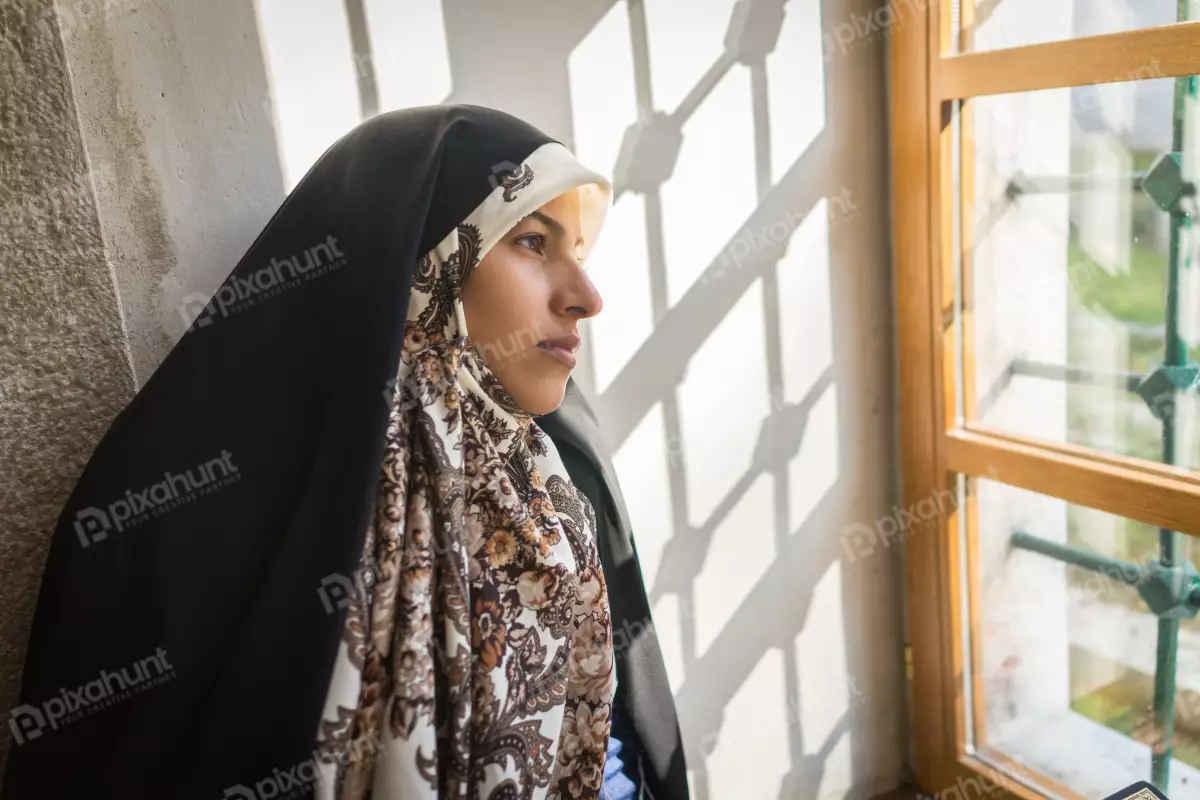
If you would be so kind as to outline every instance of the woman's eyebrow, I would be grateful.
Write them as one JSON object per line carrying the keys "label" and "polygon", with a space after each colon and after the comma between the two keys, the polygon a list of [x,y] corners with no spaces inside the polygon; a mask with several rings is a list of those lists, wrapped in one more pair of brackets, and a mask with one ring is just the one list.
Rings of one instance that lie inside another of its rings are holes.
{"label": "woman's eyebrow", "polygon": [[[535,210],[529,214],[526,218],[533,217],[541,222],[557,236],[564,236],[566,232],[562,224],[553,218],[539,211]],[[580,236],[574,245],[578,246],[584,244],[584,237]]]}

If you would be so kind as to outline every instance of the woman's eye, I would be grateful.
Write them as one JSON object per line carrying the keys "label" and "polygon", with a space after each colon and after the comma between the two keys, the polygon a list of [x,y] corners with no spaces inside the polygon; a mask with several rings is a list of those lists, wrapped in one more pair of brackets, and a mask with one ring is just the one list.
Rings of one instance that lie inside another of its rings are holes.
{"label": "woman's eye", "polygon": [[517,238],[516,241],[520,243],[532,243],[530,244],[521,244],[528,249],[541,255],[545,245],[545,236],[541,234],[528,234]]}

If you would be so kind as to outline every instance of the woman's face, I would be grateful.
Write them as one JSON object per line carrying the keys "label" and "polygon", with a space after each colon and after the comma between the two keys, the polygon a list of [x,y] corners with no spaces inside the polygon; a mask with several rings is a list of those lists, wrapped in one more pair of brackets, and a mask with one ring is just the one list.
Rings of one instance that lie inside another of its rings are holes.
{"label": "woman's face", "polygon": [[580,343],[578,321],[597,315],[603,302],[581,265],[578,257],[592,244],[582,242],[579,194],[573,189],[548,202],[509,230],[472,271],[461,294],[469,333],[484,362],[520,407],[534,415],[548,414],[560,406]]}

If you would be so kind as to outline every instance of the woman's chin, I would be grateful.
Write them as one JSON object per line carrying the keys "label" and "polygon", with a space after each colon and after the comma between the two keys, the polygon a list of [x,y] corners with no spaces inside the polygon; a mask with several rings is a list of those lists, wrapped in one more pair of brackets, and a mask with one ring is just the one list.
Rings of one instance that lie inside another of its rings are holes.
{"label": "woman's chin", "polygon": [[537,381],[537,385],[526,388],[518,394],[513,394],[513,399],[528,413],[534,416],[541,416],[552,413],[560,406],[565,395],[566,377],[553,377]]}

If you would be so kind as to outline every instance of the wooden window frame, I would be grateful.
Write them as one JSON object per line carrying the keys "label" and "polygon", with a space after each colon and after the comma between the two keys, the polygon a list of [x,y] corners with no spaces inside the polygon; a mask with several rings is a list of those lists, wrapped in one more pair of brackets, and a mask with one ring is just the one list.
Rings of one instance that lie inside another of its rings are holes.
{"label": "wooden window frame", "polygon": [[[971,97],[1127,80],[1146,64],[1146,52],[1154,53],[1156,78],[1200,74],[1200,21],[1036,45],[955,55],[950,0],[929,0],[922,9],[891,28],[889,62],[894,264],[899,366],[899,406],[903,500],[907,508],[942,491],[954,491],[958,475],[983,477],[1200,537],[1200,473],[1068,445],[1043,442],[978,426],[958,427],[955,420],[954,273],[959,254],[971,247],[970,213],[964,210],[954,231],[951,102],[961,100],[959,134],[971,142]],[[961,591],[977,594],[973,553],[966,553],[967,575],[960,574],[959,514],[966,515],[968,549],[974,550],[973,497],[907,539],[906,578],[915,769],[918,786],[933,795],[969,780],[992,789],[990,797],[1042,798],[1048,792],[1074,797],[1069,790],[1032,776],[1014,780],[968,751],[965,709]],[[965,147],[960,176],[964,198],[970,197],[973,172]],[[964,353],[966,411],[973,410],[970,350]],[[969,31],[975,0],[961,0],[964,30]],[[964,342],[970,342],[971,309],[963,309]],[[982,697],[981,686],[972,693],[978,704]]]}

